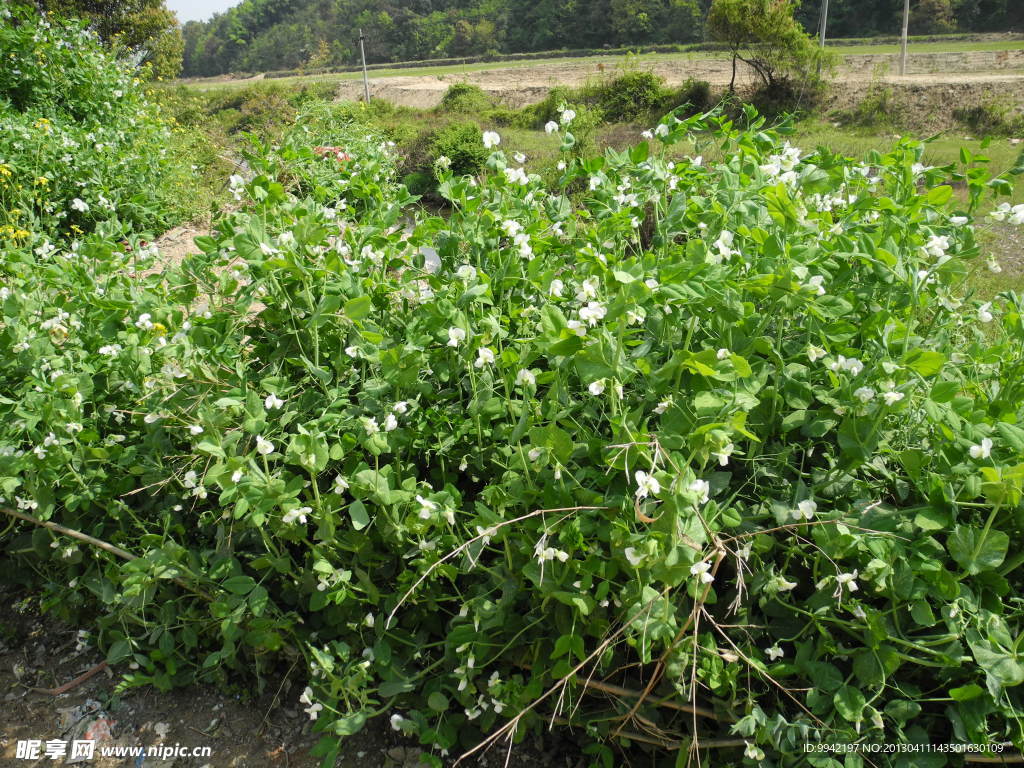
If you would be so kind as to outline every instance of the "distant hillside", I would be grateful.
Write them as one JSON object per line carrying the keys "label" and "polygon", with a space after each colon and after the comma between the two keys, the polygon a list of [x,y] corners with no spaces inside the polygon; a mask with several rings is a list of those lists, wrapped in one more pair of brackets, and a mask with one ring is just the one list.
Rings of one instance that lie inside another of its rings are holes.
{"label": "distant hillside", "polygon": [[[243,71],[252,72],[349,64],[358,62],[358,29],[364,30],[368,63],[572,48],[694,42],[704,38],[704,18],[711,0],[244,0],[239,5],[205,23],[191,22],[184,26],[185,47],[183,76],[204,76]],[[912,34],[956,31],[1001,31],[1024,24],[1024,3],[1019,0],[912,0]],[[830,0],[829,36],[861,36],[898,33],[900,5],[896,0]],[[809,30],[817,26],[820,0],[806,0],[799,18]]]}

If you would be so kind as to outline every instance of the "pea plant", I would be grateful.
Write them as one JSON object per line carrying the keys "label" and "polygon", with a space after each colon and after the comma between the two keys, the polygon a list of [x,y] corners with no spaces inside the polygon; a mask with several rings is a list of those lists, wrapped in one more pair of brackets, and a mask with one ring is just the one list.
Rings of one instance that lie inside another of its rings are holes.
{"label": "pea plant", "polygon": [[[98,610],[94,636],[112,664],[128,663],[124,685],[172,686],[293,666],[306,682],[300,703],[323,737],[318,753],[331,765],[341,740],[379,716],[441,758],[488,745],[549,720],[578,727],[594,766],[612,766],[617,743],[671,746],[720,747],[716,765],[881,765],[886,756],[804,754],[805,743],[1024,743],[1021,582],[1024,466],[1024,303],[1010,291],[982,304],[967,291],[972,271],[985,268],[972,224],[987,196],[1007,193],[1013,171],[992,177],[974,157],[957,167],[922,167],[923,143],[907,139],[861,160],[795,147],[751,111],[735,124],[717,111],[681,120],[671,113],[637,146],[594,157],[575,153],[571,109],[547,127],[566,154],[556,183],[545,185],[491,130],[484,172],[459,178],[441,158],[435,165],[445,215],[426,212],[396,179],[394,151],[379,136],[324,109],[304,117],[277,147],[252,144],[247,175],[230,179],[238,203],[183,263],[154,272],[152,249],[110,222],[41,256],[28,245],[5,254],[0,275],[0,496],[21,517],[4,539],[11,579],[33,574],[52,610]],[[991,215],[1024,223],[1024,207],[1002,204]],[[74,539],[39,524],[50,520],[88,537]],[[941,767],[953,758],[935,752],[916,764]]]}

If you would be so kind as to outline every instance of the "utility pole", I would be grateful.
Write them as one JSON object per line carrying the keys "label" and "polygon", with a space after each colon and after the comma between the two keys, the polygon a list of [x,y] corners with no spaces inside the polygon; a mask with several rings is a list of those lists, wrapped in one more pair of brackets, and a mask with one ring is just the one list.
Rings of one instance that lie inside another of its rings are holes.
{"label": "utility pole", "polygon": [[906,74],[909,14],[910,0],[904,0],[904,4],[901,41],[901,54],[899,71],[900,77]]}
{"label": "utility pole", "polygon": [[820,32],[819,39],[821,48],[825,48],[825,42],[828,8],[829,0],[823,0],[821,15]]}
{"label": "utility pole", "polygon": [[[826,27],[827,23],[828,5],[828,0],[822,0],[822,5],[819,36],[820,47],[823,51],[825,45]],[[821,60],[819,59],[817,70],[818,75],[820,76],[822,67]]]}
{"label": "utility pole", "polygon": [[364,99],[366,104],[369,105],[370,98],[366,63],[364,42],[365,38],[361,28],[359,30],[359,40],[362,64],[364,89]]}

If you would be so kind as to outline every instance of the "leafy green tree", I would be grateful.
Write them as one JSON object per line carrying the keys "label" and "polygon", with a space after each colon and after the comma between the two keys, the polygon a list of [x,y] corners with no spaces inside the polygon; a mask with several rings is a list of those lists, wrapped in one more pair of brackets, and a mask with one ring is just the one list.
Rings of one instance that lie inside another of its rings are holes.
{"label": "leafy green tree", "polygon": [[707,32],[713,40],[727,44],[731,52],[733,66],[730,90],[735,88],[736,62],[740,60],[752,68],[766,90],[771,91],[785,85],[807,85],[814,86],[818,84],[817,68],[830,64],[830,57],[819,48],[794,18],[796,0],[713,0],[707,20]]}
{"label": "leafy green tree", "polygon": [[152,76],[164,78],[175,77],[181,70],[184,48],[184,40],[175,14],[166,7],[163,0],[36,0],[41,11],[85,19],[103,41],[125,48],[140,57],[140,62],[150,64]]}

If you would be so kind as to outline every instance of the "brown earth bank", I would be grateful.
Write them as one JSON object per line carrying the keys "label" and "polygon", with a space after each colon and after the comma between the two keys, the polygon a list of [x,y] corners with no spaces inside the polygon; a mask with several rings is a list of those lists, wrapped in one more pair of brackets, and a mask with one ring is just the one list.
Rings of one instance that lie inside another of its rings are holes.
{"label": "brown earth bank", "polygon": [[[850,110],[870,95],[890,88],[895,104],[906,102],[909,126],[920,130],[945,129],[957,124],[952,110],[997,104],[1013,108],[1024,104],[1024,50],[915,54],[908,57],[907,76],[897,76],[898,57],[895,53],[845,56],[821,111]],[[523,67],[498,67],[478,71],[437,75],[370,78],[371,96],[404,106],[423,109],[436,108],[450,84],[464,82],[477,85],[505,107],[516,108],[541,101],[554,86],[577,86],[611,76],[614,70],[599,62],[566,60]],[[663,77],[669,86],[679,85],[689,79],[705,80],[718,90],[727,87],[732,76],[730,60],[723,58],[681,57],[638,63],[641,68]],[[362,82],[353,80],[339,83],[337,98],[353,102],[362,98]],[[755,82],[752,71],[740,63],[736,85],[747,89]]]}

